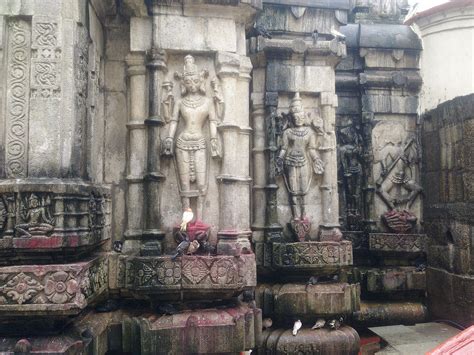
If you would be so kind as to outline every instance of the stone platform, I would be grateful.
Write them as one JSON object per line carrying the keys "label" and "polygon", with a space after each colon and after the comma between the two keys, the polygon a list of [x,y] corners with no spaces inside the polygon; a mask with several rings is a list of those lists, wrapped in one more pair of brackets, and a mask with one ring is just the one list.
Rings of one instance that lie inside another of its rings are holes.
{"label": "stone platform", "polygon": [[263,332],[263,338],[262,345],[257,349],[257,354],[297,354],[301,353],[308,354],[323,354],[327,355],[346,354],[357,354],[359,350],[359,346],[360,339],[358,333],[352,328],[348,326],[344,326],[337,330],[322,329],[314,330],[303,328],[293,337],[291,329],[283,329],[267,330]]}
{"label": "stone platform", "polygon": [[313,285],[288,283],[286,284],[258,284],[256,291],[256,298],[257,306],[262,309],[263,317],[270,317],[279,324],[285,324],[290,327],[291,319],[296,318],[310,322],[315,320],[315,317],[322,317],[326,318],[339,315],[348,315],[360,309],[360,288],[358,284],[336,283],[324,283]]}
{"label": "stone platform", "polygon": [[105,255],[90,258],[86,261],[69,264],[37,265],[23,265],[7,267],[0,267],[0,318],[12,318],[37,316],[62,317],[78,314],[89,305],[95,301],[108,290],[108,261]]}

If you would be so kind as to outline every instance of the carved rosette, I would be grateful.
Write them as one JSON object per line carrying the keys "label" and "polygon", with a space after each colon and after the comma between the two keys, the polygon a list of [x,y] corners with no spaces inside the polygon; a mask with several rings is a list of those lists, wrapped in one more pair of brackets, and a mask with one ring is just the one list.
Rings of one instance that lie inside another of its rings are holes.
{"label": "carved rosette", "polygon": [[67,314],[77,314],[101,294],[107,290],[108,284],[108,263],[106,258],[99,257],[89,261],[71,264],[55,265],[23,265],[11,267],[0,267],[0,314],[11,316],[34,313],[52,316],[59,316]]}
{"label": "carved rosette", "polygon": [[157,257],[136,257],[125,260],[126,266],[126,288],[133,290],[140,290],[143,294],[161,291],[200,290],[205,291],[222,290],[239,292],[248,287],[252,287],[256,285],[255,262],[253,254],[237,256],[183,256],[173,261],[169,256]]}

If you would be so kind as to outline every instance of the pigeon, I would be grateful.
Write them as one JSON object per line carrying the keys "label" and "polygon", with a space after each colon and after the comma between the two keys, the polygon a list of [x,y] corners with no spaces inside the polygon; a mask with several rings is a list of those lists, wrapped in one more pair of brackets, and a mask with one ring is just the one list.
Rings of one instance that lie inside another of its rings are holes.
{"label": "pigeon", "polygon": [[247,36],[247,38],[262,36],[265,38],[272,39],[272,37],[268,31],[261,25],[259,25],[255,23],[253,27],[250,31]]}
{"label": "pigeon", "polygon": [[318,318],[316,321],[315,325],[311,328],[313,330],[323,328],[326,323],[326,321],[322,318]]}
{"label": "pigeon", "polygon": [[205,241],[201,243],[201,247],[203,250],[204,251],[208,253],[208,257],[210,254],[215,252],[216,247],[213,245],[208,241]]}
{"label": "pigeon", "polygon": [[156,308],[157,313],[165,315],[173,315],[177,313],[178,313],[178,311],[173,305],[168,303],[163,303],[165,304],[159,304]]}
{"label": "pigeon", "polygon": [[193,240],[190,244],[187,249],[187,254],[190,255],[194,254],[199,248],[200,247],[200,243],[196,240]]}
{"label": "pigeon", "polygon": [[299,330],[302,326],[302,322],[298,319],[299,320],[296,320],[293,326],[293,328],[292,332],[293,336],[296,336]]}
{"label": "pigeon", "polygon": [[311,276],[310,279],[309,279],[307,284],[310,285],[316,285],[318,283],[319,279],[317,276]]}
{"label": "pigeon", "polygon": [[192,220],[194,216],[192,209],[188,208],[183,212],[182,221],[180,225],[180,231],[184,231],[183,232],[187,230],[187,224],[192,221]]}
{"label": "pigeon", "polygon": [[123,242],[121,241],[114,241],[113,246],[113,250],[118,253],[121,253],[122,251],[123,246]]}
{"label": "pigeon", "polygon": [[188,240],[184,240],[177,246],[176,250],[176,254],[171,257],[171,261],[172,259],[174,261],[178,256],[182,256],[188,249],[191,243]]}
{"label": "pigeon", "polygon": [[109,299],[104,302],[100,304],[95,307],[96,312],[101,313],[103,313],[115,311],[120,308],[120,306],[119,301],[118,301],[114,299]]}
{"label": "pigeon", "polygon": [[425,271],[426,267],[427,267],[426,264],[422,263],[418,265],[417,266],[415,270],[415,271],[420,272]]}
{"label": "pigeon", "polygon": [[262,321],[262,325],[263,329],[266,329],[271,328],[271,327],[273,323],[271,318],[264,318]]}
{"label": "pigeon", "polygon": [[339,41],[345,41],[346,37],[345,35],[338,31],[333,28],[331,30],[331,34]]}
{"label": "pigeon", "polygon": [[333,319],[328,322],[328,325],[331,330],[336,330],[340,328],[342,324],[343,320],[343,318],[341,317],[338,319]]}

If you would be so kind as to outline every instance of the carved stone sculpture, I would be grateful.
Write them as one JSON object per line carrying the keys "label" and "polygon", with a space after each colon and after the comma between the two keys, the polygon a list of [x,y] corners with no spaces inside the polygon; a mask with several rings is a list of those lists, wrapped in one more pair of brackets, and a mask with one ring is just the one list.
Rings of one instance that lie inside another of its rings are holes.
{"label": "carved stone sculpture", "polygon": [[[208,76],[208,71],[203,69],[199,72],[193,56],[189,55],[184,58],[184,73],[175,73],[175,77],[181,81],[181,99],[176,102],[170,122],[168,137],[164,141],[163,153],[168,156],[175,155],[183,210],[190,208],[190,198],[197,197],[196,219],[201,220],[204,197],[207,191],[208,177],[208,153],[214,158],[220,158],[221,154],[218,143],[217,132],[217,118],[213,100],[209,99],[206,95],[205,86],[205,81]],[[205,128],[207,122],[209,122],[210,144],[206,141]],[[184,127],[175,138],[179,120],[183,121]]]}
{"label": "carved stone sculpture", "polygon": [[54,220],[50,211],[51,201],[48,196],[44,196],[40,199],[36,194],[32,193],[27,199],[28,200],[22,202],[22,207],[20,213],[22,218],[25,223],[21,223],[15,226],[15,229],[19,236],[23,236],[30,237],[34,234],[47,234],[52,232],[54,228]]}
{"label": "carved stone sculpture", "polygon": [[276,161],[277,167],[277,173],[284,176],[285,182],[290,198],[290,203],[293,219],[291,223],[293,229],[299,240],[304,240],[305,235],[309,233],[310,227],[310,223],[305,211],[305,203],[304,199],[309,190],[311,183],[313,174],[320,175],[324,174],[324,165],[317,152],[317,136],[315,131],[308,121],[308,117],[305,112],[298,91],[291,102],[288,117],[289,124],[287,128],[283,130],[282,136],[281,149]]}
{"label": "carved stone sculpture", "polygon": [[360,223],[362,216],[362,195],[361,191],[362,177],[362,137],[354,127],[348,126],[339,130],[339,144],[338,148],[339,158],[339,167],[341,174],[346,206],[347,227],[351,230],[358,230],[361,228]]}

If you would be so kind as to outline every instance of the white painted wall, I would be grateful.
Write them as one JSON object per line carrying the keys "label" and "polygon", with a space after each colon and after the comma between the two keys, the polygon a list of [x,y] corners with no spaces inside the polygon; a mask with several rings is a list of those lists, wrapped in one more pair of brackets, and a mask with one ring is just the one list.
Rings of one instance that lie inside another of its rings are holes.
{"label": "white painted wall", "polygon": [[415,19],[413,26],[422,39],[423,49],[421,56],[421,72],[423,83],[420,99],[420,113],[434,108],[441,103],[456,97],[474,93],[474,59],[473,55],[474,41],[474,6],[463,6],[454,8],[444,9]]}

